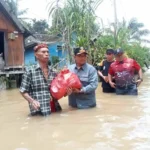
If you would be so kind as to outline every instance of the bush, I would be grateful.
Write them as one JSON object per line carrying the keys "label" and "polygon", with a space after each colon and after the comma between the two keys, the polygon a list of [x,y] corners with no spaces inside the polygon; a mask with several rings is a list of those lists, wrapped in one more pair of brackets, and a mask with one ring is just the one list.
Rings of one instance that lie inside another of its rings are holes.
{"label": "bush", "polygon": [[52,64],[54,65],[58,63],[59,61],[59,57],[57,56],[52,56]]}

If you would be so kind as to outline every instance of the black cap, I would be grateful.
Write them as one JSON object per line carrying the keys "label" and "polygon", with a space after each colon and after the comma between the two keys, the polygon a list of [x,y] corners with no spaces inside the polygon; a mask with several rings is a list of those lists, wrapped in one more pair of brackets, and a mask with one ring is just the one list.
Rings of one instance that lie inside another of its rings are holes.
{"label": "black cap", "polygon": [[114,53],[115,55],[122,54],[125,52],[123,50],[119,48],[120,49],[115,50]]}
{"label": "black cap", "polygon": [[78,48],[74,48],[74,55],[78,55],[83,54],[83,53],[88,54],[87,50],[82,47]]}
{"label": "black cap", "polygon": [[114,54],[114,50],[112,49],[107,49],[106,52],[106,54]]}

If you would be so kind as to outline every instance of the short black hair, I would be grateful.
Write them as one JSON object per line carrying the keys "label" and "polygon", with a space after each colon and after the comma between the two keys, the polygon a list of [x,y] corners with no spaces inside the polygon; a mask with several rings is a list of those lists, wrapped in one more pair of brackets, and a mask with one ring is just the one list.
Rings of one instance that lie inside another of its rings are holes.
{"label": "short black hair", "polygon": [[106,55],[108,53],[114,54],[114,50],[112,49],[107,49],[106,51]]}

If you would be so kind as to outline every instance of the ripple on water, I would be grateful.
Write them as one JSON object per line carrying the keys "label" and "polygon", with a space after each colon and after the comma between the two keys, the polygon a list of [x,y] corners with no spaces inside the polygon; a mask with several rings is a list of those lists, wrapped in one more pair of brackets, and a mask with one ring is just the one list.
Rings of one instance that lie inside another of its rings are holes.
{"label": "ripple on water", "polygon": [[144,142],[140,143],[137,143],[133,145],[133,149],[131,150],[150,150],[150,143],[148,142]]}
{"label": "ripple on water", "polygon": [[[135,121],[131,123],[130,122],[130,126],[133,126],[134,127],[132,131],[129,131],[125,137],[122,139],[129,139],[127,140],[138,139],[150,139],[150,128],[148,123],[150,122],[146,121],[149,119],[145,117],[141,117],[140,119]],[[145,150],[144,148],[143,150]]]}
{"label": "ripple on water", "polygon": [[108,143],[99,142],[95,144],[94,144],[90,147],[85,150],[116,150],[118,149],[111,147],[113,146],[108,145]]}
{"label": "ripple on water", "polygon": [[66,114],[60,114],[61,117],[68,117],[70,115]]}
{"label": "ripple on water", "polygon": [[29,150],[31,149],[23,148],[17,148],[14,150]]}

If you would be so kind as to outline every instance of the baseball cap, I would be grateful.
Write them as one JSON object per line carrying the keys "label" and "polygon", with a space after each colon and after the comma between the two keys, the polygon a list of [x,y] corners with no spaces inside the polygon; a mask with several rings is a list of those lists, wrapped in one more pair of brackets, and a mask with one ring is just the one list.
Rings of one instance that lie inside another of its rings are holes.
{"label": "baseball cap", "polygon": [[78,48],[74,48],[74,55],[78,55],[83,54],[83,53],[88,54],[87,50],[82,47]]}
{"label": "baseball cap", "polygon": [[115,55],[122,54],[125,52],[123,50],[119,48],[120,49],[115,50],[114,53]]}

